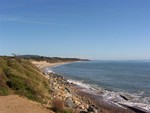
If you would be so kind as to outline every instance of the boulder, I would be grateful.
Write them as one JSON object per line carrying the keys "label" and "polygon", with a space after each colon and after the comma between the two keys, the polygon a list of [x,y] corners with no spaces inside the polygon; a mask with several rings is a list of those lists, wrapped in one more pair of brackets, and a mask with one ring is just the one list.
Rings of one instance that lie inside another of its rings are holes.
{"label": "boulder", "polygon": [[95,109],[94,105],[90,105],[92,106],[89,106],[88,110],[87,108],[88,113],[97,113],[99,112]]}
{"label": "boulder", "polygon": [[67,98],[65,101],[65,105],[71,108],[76,108],[78,106],[73,102],[72,98]]}
{"label": "boulder", "polygon": [[127,101],[130,100],[128,98],[122,95],[120,95],[120,97]]}
{"label": "boulder", "polygon": [[86,111],[81,111],[78,113],[89,113]]}

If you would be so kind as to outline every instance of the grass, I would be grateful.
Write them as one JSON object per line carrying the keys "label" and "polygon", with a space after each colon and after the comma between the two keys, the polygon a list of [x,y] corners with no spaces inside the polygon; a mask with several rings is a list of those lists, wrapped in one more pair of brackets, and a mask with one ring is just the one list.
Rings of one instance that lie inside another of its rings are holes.
{"label": "grass", "polygon": [[9,57],[0,57],[0,95],[3,96],[11,94],[16,94],[27,97],[28,98],[32,100],[39,101],[37,102],[45,103],[46,98],[49,98],[49,85],[48,81],[40,72],[36,67],[26,60],[21,58]]}

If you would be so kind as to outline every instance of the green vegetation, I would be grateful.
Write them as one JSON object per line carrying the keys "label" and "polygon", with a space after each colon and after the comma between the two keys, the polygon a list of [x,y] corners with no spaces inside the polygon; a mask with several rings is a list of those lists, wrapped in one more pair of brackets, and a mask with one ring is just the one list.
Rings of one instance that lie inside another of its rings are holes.
{"label": "green vegetation", "polygon": [[31,60],[42,61],[46,61],[51,63],[60,62],[67,62],[72,61],[70,62],[75,61],[88,61],[88,59],[84,59],[72,58],[67,58],[53,57],[49,57],[34,55],[22,55],[18,56],[14,54],[13,55],[19,58],[30,59]]}
{"label": "green vegetation", "polygon": [[11,57],[0,57],[0,95],[2,96],[12,94],[18,94],[22,96],[24,96],[32,100],[37,101],[43,103],[47,102],[46,101],[49,97],[49,85],[48,81],[40,72],[36,67],[26,60],[21,58]]}

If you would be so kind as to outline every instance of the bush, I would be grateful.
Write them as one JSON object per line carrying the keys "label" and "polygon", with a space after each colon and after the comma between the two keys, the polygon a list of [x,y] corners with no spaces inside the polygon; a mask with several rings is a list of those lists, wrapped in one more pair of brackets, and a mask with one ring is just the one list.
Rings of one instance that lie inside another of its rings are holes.
{"label": "bush", "polygon": [[54,99],[52,102],[53,109],[55,112],[59,112],[64,110],[64,102],[62,100],[58,99]]}
{"label": "bush", "polygon": [[21,91],[25,90],[26,85],[25,87],[25,81],[20,77],[11,77],[9,81],[6,82],[6,83],[11,89],[16,90],[21,90]]}

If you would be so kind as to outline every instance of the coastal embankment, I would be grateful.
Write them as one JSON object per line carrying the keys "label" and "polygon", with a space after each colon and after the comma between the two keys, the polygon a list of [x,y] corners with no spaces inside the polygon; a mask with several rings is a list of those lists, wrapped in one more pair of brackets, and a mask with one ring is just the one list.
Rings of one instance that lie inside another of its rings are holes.
{"label": "coastal embankment", "polygon": [[118,106],[113,103],[109,102],[107,102],[102,98],[92,93],[92,88],[90,91],[90,87],[84,87],[84,86],[72,81],[67,79],[60,75],[51,71],[49,71],[50,66],[56,66],[63,65],[67,63],[71,63],[71,61],[56,61],[54,62],[32,60],[22,58],[14,57],[0,57],[0,113],[22,113],[36,113],[54,113],[52,112],[59,113],[144,113],[144,111],[142,111],[136,108],[130,108],[127,106]]}
{"label": "coastal embankment", "polygon": [[[130,108],[123,106],[117,106],[116,104],[107,102],[101,98],[96,96],[95,95],[88,92],[85,88],[67,80],[63,77],[50,71],[51,72],[47,71],[48,72],[42,72],[46,75],[43,76],[48,76],[49,81],[50,85],[51,97],[52,100],[58,99],[63,100],[65,106],[72,109],[75,113],[112,113],[135,113],[139,112],[140,113],[144,113],[144,112],[139,110],[139,109],[134,108]],[[62,63],[52,64],[52,63],[50,64],[43,62],[44,63],[43,65],[42,62],[38,63],[32,62],[33,63],[41,69],[45,68],[48,66],[49,68],[54,66],[58,66],[64,64],[66,64],[66,62]],[[45,63],[47,65],[44,65]],[[40,63],[40,67],[39,65]]]}

